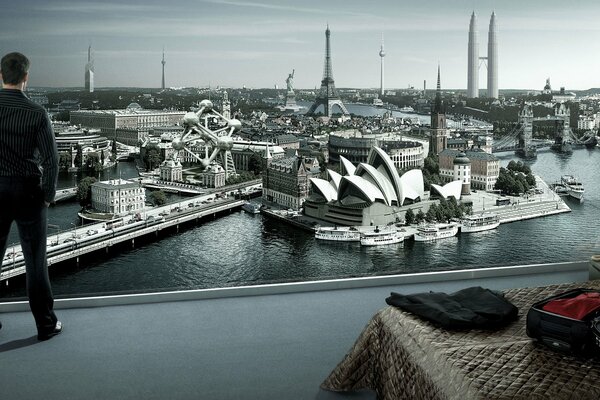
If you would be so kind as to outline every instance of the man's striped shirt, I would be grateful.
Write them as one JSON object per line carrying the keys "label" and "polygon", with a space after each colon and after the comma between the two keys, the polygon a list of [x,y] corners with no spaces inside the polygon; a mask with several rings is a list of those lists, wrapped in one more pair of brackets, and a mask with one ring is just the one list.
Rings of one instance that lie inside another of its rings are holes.
{"label": "man's striped shirt", "polygon": [[58,155],[56,143],[51,124],[47,114],[43,107],[32,102],[21,90],[11,89],[0,89],[0,176],[10,177],[41,178],[45,201],[49,203],[54,201],[58,176]]}

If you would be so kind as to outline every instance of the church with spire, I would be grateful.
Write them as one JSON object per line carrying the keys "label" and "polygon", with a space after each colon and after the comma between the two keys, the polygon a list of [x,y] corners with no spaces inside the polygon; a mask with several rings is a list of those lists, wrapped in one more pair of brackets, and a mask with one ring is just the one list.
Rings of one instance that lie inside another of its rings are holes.
{"label": "church with spire", "polygon": [[447,147],[447,142],[448,134],[446,116],[446,108],[442,99],[441,90],[440,70],[440,66],[438,65],[437,85],[435,99],[431,108],[430,137],[430,144],[429,148],[430,154],[437,155]]}

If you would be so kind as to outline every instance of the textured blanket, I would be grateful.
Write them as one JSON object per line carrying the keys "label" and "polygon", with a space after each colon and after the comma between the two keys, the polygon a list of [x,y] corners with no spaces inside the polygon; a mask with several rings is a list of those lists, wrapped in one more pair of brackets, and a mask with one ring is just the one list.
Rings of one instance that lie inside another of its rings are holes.
{"label": "textured blanket", "polygon": [[578,287],[600,289],[600,280],[590,282],[508,290],[504,296],[520,310],[518,320],[497,331],[474,330],[466,331],[447,331],[395,307],[386,307],[373,316],[348,354],[321,385],[323,389],[335,391],[350,391],[362,389],[372,389],[376,391],[378,399],[487,399],[600,399],[600,359],[583,359],[562,355],[532,341],[525,333],[525,317],[532,304],[547,297]]}

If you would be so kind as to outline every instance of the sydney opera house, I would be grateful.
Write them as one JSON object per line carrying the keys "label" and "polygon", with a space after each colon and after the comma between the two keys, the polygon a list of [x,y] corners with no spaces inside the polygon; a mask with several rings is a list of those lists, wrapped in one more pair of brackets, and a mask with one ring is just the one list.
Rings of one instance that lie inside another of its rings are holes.
{"label": "sydney opera house", "polygon": [[[382,225],[404,221],[405,212],[410,208],[416,213],[420,210],[427,211],[432,201],[424,189],[423,175],[421,169],[413,169],[400,176],[388,154],[378,147],[372,147],[366,163],[361,163],[356,166],[343,157],[340,157],[341,174],[331,170],[326,171],[329,179],[311,178],[311,194],[304,203],[304,214],[338,225]],[[460,199],[460,186],[447,185],[447,187],[437,187],[436,194],[445,197],[452,195]],[[457,186],[458,192],[451,189]]]}

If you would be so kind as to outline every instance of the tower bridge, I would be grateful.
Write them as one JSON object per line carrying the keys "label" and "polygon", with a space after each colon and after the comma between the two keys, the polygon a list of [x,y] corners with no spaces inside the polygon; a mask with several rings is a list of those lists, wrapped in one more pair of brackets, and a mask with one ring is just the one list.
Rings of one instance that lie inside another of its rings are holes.
{"label": "tower bridge", "polygon": [[[554,108],[554,115],[548,115],[544,117],[535,117],[533,113],[533,107],[529,104],[525,104],[518,114],[518,124],[512,131],[502,138],[495,141],[493,145],[493,152],[507,151],[514,150],[517,155],[527,158],[534,158],[538,148],[549,147],[559,152],[568,153],[572,151],[572,144],[582,144],[583,140],[575,136],[570,126],[570,110],[563,102]],[[546,141],[538,142],[533,138],[533,123],[542,121],[545,122],[552,121],[555,125],[555,135],[554,142],[550,143]]]}

